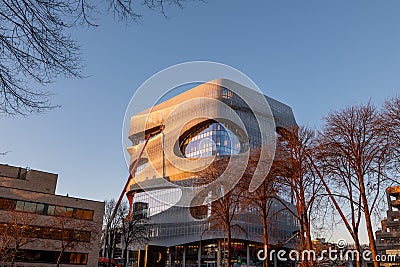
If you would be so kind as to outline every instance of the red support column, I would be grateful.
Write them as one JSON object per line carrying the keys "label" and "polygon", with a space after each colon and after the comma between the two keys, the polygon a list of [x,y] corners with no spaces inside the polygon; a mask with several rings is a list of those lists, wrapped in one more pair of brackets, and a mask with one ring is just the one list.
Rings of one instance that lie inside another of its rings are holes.
{"label": "red support column", "polygon": [[125,220],[128,221],[130,221],[132,217],[133,209],[133,200],[135,193],[136,192],[130,191],[126,193],[127,198],[129,203],[129,211],[128,215],[127,215]]}

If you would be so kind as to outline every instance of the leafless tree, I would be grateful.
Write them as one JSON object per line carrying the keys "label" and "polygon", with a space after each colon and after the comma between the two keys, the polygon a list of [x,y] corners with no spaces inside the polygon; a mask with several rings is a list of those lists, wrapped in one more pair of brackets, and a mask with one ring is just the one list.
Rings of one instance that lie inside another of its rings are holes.
{"label": "leafless tree", "polygon": [[[280,186],[277,178],[278,174],[277,170],[277,166],[273,164],[270,169],[262,165],[264,164],[259,165],[259,159],[260,149],[254,149],[251,153],[246,170],[242,178],[242,180],[239,186],[243,186],[242,191],[245,192],[243,196],[249,207],[253,206],[257,208],[259,211],[263,227],[263,233],[264,251],[268,251],[271,245],[269,239],[268,235],[270,231],[269,226],[271,222],[271,218],[273,214],[271,214],[272,209],[271,208],[273,203],[275,199],[279,197]],[[261,171],[266,174],[266,176],[263,182],[256,191],[252,192],[246,192],[252,178],[257,167],[266,168]],[[268,267],[270,261],[266,260],[264,263],[264,266]]]}
{"label": "leafless tree", "polygon": [[[311,222],[312,214],[317,204],[323,197],[322,184],[313,170],[312,163],[314,159],[315,137],[314,131],[305,127],[292,127],[294,128],[282,129],[279,133],[278,143],[276,151],[275,161],[278,166],[281,183],[289,188],[296,204],[297,212],[292,214],[299,220],[300,229],[299,229],[301,250],[312,250]],[[313,266],[313,260],[303,259],[302,266]],[[288,211],[292,210],[288,207]],[[283,201],[282,204],[286,205]]]}
{"label": "leafless tree", "polygon": [[[242,178],[234,189],[212,203],[212,214],[209,221],[216,221],[218,225],[223,226],[228,236],[228,243],[231,238],[231,229],[235,226],[234,221],[236,215],[240,212],[241,204],[246,203],[242,199],[246,199],[250,205],[255,205],[259,208],[263,222],[264,230],[264,245],[270,245],[268,239],[268,225],[270,214],[269,205],[274,201],[278,201],[283,204],[286,210],[299,220],[300,224],[300,236],[302,249],[312,250],[311,231],[311,217],[313,209],[319,199],[323,197],[322,190],[322,183],[317,179],[311,165],[309,155],[313,154],[315,142],[314,132],[308,128],[297,128],[282,130],[280,133],[274,161],[272,165],[271,169],[265,170],[265,180],[255,192],[249,193],[247,190],[249,182],[255,169],[258,164],[257,150],[252,150],[249,160],[246,166],[235,166],[238,168],[245,168]],[[200,177],[208,183],[216,179],[225,169],[228,159],[217,161],[200,173]],[[278,194],[281,188],[290,189],[293,195],[296,203],[297,211],[294,211]],[[314,262],[305,259],[302,266],[312,266]],[[214,185],[214,190],[220,190],[220,187]],[[229,265],[229,246],[228,244],[228,263]]]}
{"label": "leafless tree", "polygon": [[125,247],[123,247],[123,256],[125,260],[127,260],[129,247],[134,244],[140,244],[148,240],[148,229],[146,223],[147,218],[134,213],[129,220],[126,219],[129,212],[129,207],[127,202],[123,201],[118,208],[116,215],[113,219],[111,216],[116,205],[116,201],[113,199],[105,201],[105,210],[101,242],[103,247],[105,247],[106,254],[104,254],[109,260],[108,264],[111,266],[111,262],[114,255],[117,243],[117,236],[121,236],[121,239],[124,241]]}
{"label": "leafless tree", "polygon": [[9,248],[12,237],[8,234],[8,232],[6,228],[7,226],[3,224],[0,227],[0,263],[3,263],[8,261],[9,255]]}
{"label": "leafless tree", "polygon": [[121,203],[121,204],[116,216],[117,216],[119,223],[119,231],[124,244],[123,253],[123,257],[125,260],[127,267],[128,261],[128,255],[129,247],[134,244],[137,245],[142,244],[149,240],[148,233],[148,229],[146,225],[146,219],[143,215],[143,213],[137,214],[134,213],[129,220],[126,220],[127,216],[129,213],[129,204],[125,201]]}
{"label": "leafless tree", "polygon": [[32,218],[28,213],[15,212],[9,211],[8,216],[7,222],[0,224],[0,262],[9,263],[11,267],[14,266],[17,254],[24,246],[32,242],[32,240],[30,237],[30,229],[29,224]]}
{"label": "leafless tree", "polygon": [[91,246],[91,239],[94,235],[98,234],[97,228],[89,222],[79,220],[72,219],[65,215],[60,216],[53,216],[50,219],[49,227],[53,229],[53,235],[52,240],[48,240],[48,246],[53,248],[57,251],[59,251],[56,262],[57,267],[61,265],[64,256],[67,251],[78,247],[81,248],[83,247],[88,248]]}
{"label": "leafless tree", "polygon": [[[338,111],[330,113],[325,119],[325,124],[320,137],[320,154],[325,177],[332,182],[329,191],[331,199],[346,205],[350,212],[349,216],[344,217],[344,209],[335,203],[336,208],[340,213],[347,227],[355,242],[356,248],[360,251],[358,236],[360,222],[362,215],[365,219],[370,246],[375,267],[380,266],[376,259],[377,254],[374,235],[372,227],[371,216],[375,208],[388,179],[386,167],[390,165],[389,139],[383,128],[382,116],[372,104],[366,104],[350,106]],[[346,220],[350,216],[350,223]]]}
{"label": "leafless tree", "polygon": [[108,259],[108,266],[111,266],[111,263],[115,249],[116,245],[116,236],[118,231],[119,223],[119,218],[116,216],[112,217],[113,212],[116,206],[116,202],[113,198],[109,200],[105,201],[105,211],[103,221],[103,227],[102,231],[101,244],[104,249],[103,257],[105,255]]}
{"label": "leafless tree", "polygon": [[185,0],[143,0],[139,1],[127,0],[105,0],[101,1],[87,0],[2,0],[0,4],[0,113],[12,115],[44,111],[57,107],[50,103],[50,93],[39,88],[43,85],[50,83],[60,76],[69,77],[82,77],[81,56],[78,43],[68,33],[69,29],[78,25],[97,26],[96,16],[102,9],[112,13],[117,21],[130,22],[140,22],[142,18],[141,7],[159,11],[165,15],[165,6],[170,5],[182,7]]}
{"label": "leafless tree", "polygon": [[[231,186],[225,183],[226,181],[222,181],[214,185],[211,192],[205,192],[210,194],[211,197],[221,195],[223,196],[211,202],[211,215],[208,219],[210,230],[221,230],[226,234],[227,240],[227,245],[226,249],[227,253],[227,266],[231,267],[232,265],[231,261],[232,255],[232,235],[233,231],[245,231],[239,224],[235,223],[235,219],[239,212],[244,209],[242,201],[244,196],[244,190],[240,183],[234,186],[233,189],[227,192],[225,190]],[[196,186],[209,184],[214,181],[224,173],[227,169],[230,158],[226,157],[216,159],[205,169],[197,173],[197,178],[195,182]]]}
{"label": "leafless tree", "polygon": [[386,133],[390,138],[391,144],[390,148],[394,159],[393,163],[396,170],[394,175],[399,173],[400,169],[400,97],[398,96],[386,100],[383,106],[383,116],[385,127]]}

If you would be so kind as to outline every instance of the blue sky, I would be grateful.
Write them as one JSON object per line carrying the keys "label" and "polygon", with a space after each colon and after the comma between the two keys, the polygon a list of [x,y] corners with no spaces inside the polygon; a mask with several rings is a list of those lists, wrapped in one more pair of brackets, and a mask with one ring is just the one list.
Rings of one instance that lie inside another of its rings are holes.
{"label": "blue sky", "polygon": [[118,196],[128,174],[123,156],[121,136],[125,110],[136,88],[153,74],[171,65],[194,60],[208,60],[223,63],[239,69],[253,79],[266,94],[291,106],[299,123],[314,126],[320,125],[322,116],[331,111],[347,105],[371,100],[377,104],[400,91],[400,30],[400,1],[347,1],[343,0],[327,1],[292,1],[284,0],[268,1],[210,0],[206,3],[200,2],[188,3],[183,10],[172,7],[167,9],[168,19],[157,13],[145,10],[143,24],[127,26],[114,22],[112,16],[105,16],[97,22],[101,25],[96,28],[77,27],[71,34],[81,45],[85,65],[84,72],[88,77],[84,79],[60,79],[46,88],[54,93],[53,104],[61,104],[61,108],[43,114],[17,118],[0,117],[1,131],[0,145],[1,151],[12,151],[0,158],[0,162],[52,172],[60,174],[57,193],[99,200]]}

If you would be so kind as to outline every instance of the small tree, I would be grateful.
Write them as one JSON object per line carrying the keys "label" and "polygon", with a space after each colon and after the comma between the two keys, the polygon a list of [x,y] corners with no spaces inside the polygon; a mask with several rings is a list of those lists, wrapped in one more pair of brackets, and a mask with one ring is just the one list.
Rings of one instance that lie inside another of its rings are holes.
{"label": "small tree", "polygon": [[392,172],[395,175],[400,173],[400,97],[398,96],[386,100],[383,106],[383,118],[386,132],[385,132],[390,139],[390,145],[389,149],[391,149],[391,155],[394,159],[393,164],[395,168],[396,172]]}
{"label": "small tree", "polygon": [[83,247],[89,248],[91,244],[90,241],[92,237],[98,233],[97,228],[89,223],[90,222],[80,221],[63,216],[52,216],[49,226],[55,230],[54,233],[53,240],[49,242],[49,246],[53,246],[55,250],[59,251],[56,262],[56,266],[59,267],[62,263],[63,257],[67,251],[78,247],[82,248]]}
{"label": "small tree", "polygon": [[7,234],[7,226],[4,224],[3,223],[0,227],[0,263],[3,263],[8,261],[9,255],[9,245],[11,241],[11,237]]}
{"label": "small tree", "polygon": [[117,214],[120,226],[119,231],[124,244],[123,253],[123,257],[125,260],[125,266],[128,266],[129,247],[134,244],[140,245],[149,240],[148,235],[148,230],[146,226],[146,222],[147,218],[143,217],[143,214],[137,214],[133,213],[130,219],[126,220],[127,216],[129,212],[129,204],[126,201],[122,202]]}
{"label": "small tree", "polygon": [[113,198],[105,201],[105,210],[104,215],[102,232],[101,243],[105,250],[104,251],[103,256],[106,256],[108,259],[108,266],[110,267],[111,265],[112,258],[114,254],[116,243],[116,237],[119,226],[120,220],[117,216],[112,217],[113,212],[116,206],[116,202]]}
{"label": "small tree", "polygon": [[[242,202],[244,195],[243,185],[240,185],[241,181],[236,185],[230,191],[226,192],[227,188],[231,187],[230,181],[222,181],[217,183],[212,187],[210,192],[201,192],[206,194],[215,200],[211,202],[211,215],[208,219],[210,226],[210,230],[221,229],[223,230],[227,237],[227,266],[231,267],[232,249],[231,250],[232,242],[232,234],[233,230],[244,231],[240,225],[235,223],[234,220],[239,211],[244,208]],[[225,157],[223,158],[219,158],[211,163],[208,167],[198,173],[197,177],[194,183],[201,186],[210,184],[219,178],[224,171],[226,171],[230,158]],[[206,197],[204,197],[205,201],[207,202]],[[240,167],[236,164],[236,168]],[[227,170],[231,172],[234,170]],[[223,196],[218,198],[217,196]]]}
{"label": "small tree", "polygon": [[146,226],[146,218],[137,214],[133,214],[129,220],[126,219],[129,212],[129,204],[125,201],[121,202],[120,206],[119,206],[115,217],[113,219],[111,216],[116,206],[116,202],[113,198],[105,202],[105,212],[104,216],[101,243],[105,248],[103,255],[108,258],[108,265],[111,266],[112,258],[113,258],[117,243],[117,235],[120,235],[124,244],[123,253],[123,257],[126,261],[127,265],[129,247],[133,244],[140,244],[148,240],[148,230]]}
{"label": "small tree", "polygon": [[7,222],[0,225],[0,262],[5,262],[10,263],[10,267],[14,266],[17,255],[20,249],[33,241],[30,237],[30,230],[29,223],[31,222],[32,218],[30,214],[21,212],[9,211],[8,216]]}
{"label": "small tree", "polygon": [[321,134],[319,148],[322,162],[321,166],[332,183],[329,194],[333,201],[340,200],[350,211],[351,226],[347,221],[340,206],[335,204],[343,219],[349,232],[355,241],[356,249],[361,252],[358,236],[361,214],[365,219],[370,246],[375,267],[380,266],[376,259],[377,254],[371,216],[384,189],[387,185],[388,178],[387,174],[388,168],[392,159],[390,153],[390,138],[385,130],[381,115],[374,106],[369,103],[365,104],[350,106],[338,111],[330,113],[325,119],[325,124]]}
{"label": "small tree", "polygon": [[[311,219],[316,204],[320,201],[323,196],[322,191],[322,184],[320,180],[316,179],[317,177],[312,167],[312,163],[314,159],[315,137],[314,131],[305,127],[294,127],[287,129],[282,129],[279,133],[278,143],[275,157],[276,167],[281,184],[289,188],[296,205],[297,213],[291,212],[298,220],[300,225],[300,239],[301,249],[309,251],[313,249],[311,230]],[[302,266],[313,266],[313,260],[303,259]],[[281,201],[284,206],[287,206],[285,202]],[[288,206],[287,211],[292,212]]]}
{"label": "small tree", "polygon": [[[252,178],[257,167],[259,168],[267,167],[259,163],[259,159],[260,149],[255,149],[251,153],[246,170],[241,181],[240,186],[245,186],[241,189],[245,192],[244,197],[247,202],[249,206],[255,206],[259,210],[262,223],[263,227],[263,235],[264,251],[267,252],[270,245],[269,237],[268,237],[271,212],[271,208],[272,204],[276,198],[280,198],[278,196],[280,186],[278,182],[277,175],[277,165],[273,164],[270,169],[264,169],[261,171],[267,175],[264,180],[257,190],[251,193],[250,192],[246,192]],[[267,256],[267,259],[264,263],[266,267],[268,267],[269,261]]]}

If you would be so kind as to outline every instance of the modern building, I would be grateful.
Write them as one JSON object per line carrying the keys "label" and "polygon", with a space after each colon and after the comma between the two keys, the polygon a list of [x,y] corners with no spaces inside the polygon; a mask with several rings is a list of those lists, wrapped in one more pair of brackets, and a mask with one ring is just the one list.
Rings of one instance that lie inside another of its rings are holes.
{"label": "modern building", "polygon": [[382,229],[376,232],[376,244],[379,254],[384,255],[389,255],[396,256],[395,262],[391,261],[381,262],[381,266],[390,267],[400,267],[400,186],[394,186],[386,188],[387,201],[388,205],[387,216],[388,217],[381,221]]}
{"label": "modern building", "polygon": [[[220,79],[202,84],[173,97],[131,117],[131,124],[129,138],[133,145],[127,149],[131,157],[131,169],[136,163],[135,179],[130,185],[127,195],[133,202],[133,214],[140,214],[147,217],[151,240],[146,247],[141,247],[133,265],[144,266],[221,266],[224,261],[227,242],[224,230],[212,227],[208,219],[213,214],[213,207],[210,203],[205,209],[189,208],[181,204],[186,192],[170,184],[183,186],[192,185],[196,178],[196,173],[191,169],[195,160],[200,168],[211,156],[220,159],[234,156],[248,150],[260,148],[262,135],[255,114],[266,120],[273,120],[276,128],[271,131],[276,134],[282,129],[297,126],[291,107],[230,80]],[[241,229],[233,232],[232,259],[235,264],[255,265],[260,263],[255,255],[263,242],[263,228],[258,210],[246,208],[239,211],[232,221]],[[283,244],[298,230],[298,223],[293,215],[278,200],[272,204],[269,238],[271,244]],[[241,126],[227,118],[219,120],[213,119],[223,117],[227,114],[233,118],[237,116],[245,124]],[[146,145],[144,153],[137,163],[141,149]],[[261,104],[264,100],[268,102],[270,110]],[[293,204],[285,203],[289,207],[295,211]],[[147,143],[146,136],[151,136]]]}
{"label": "modern building", "polygon": [[8,266],[10,259],[10,252],[16,252],[15,261],[15,266],[55,266],[59,256],[62,266],[97,266],[98,259],[99,243],[104,211],[104,203],[100,202],[66,196],[56,195],[55,193],[58,175],[40,171],[0,164],[0,238],[0,244],[4,246],[7,242],[8,250],[0,251],[0,266]]}

